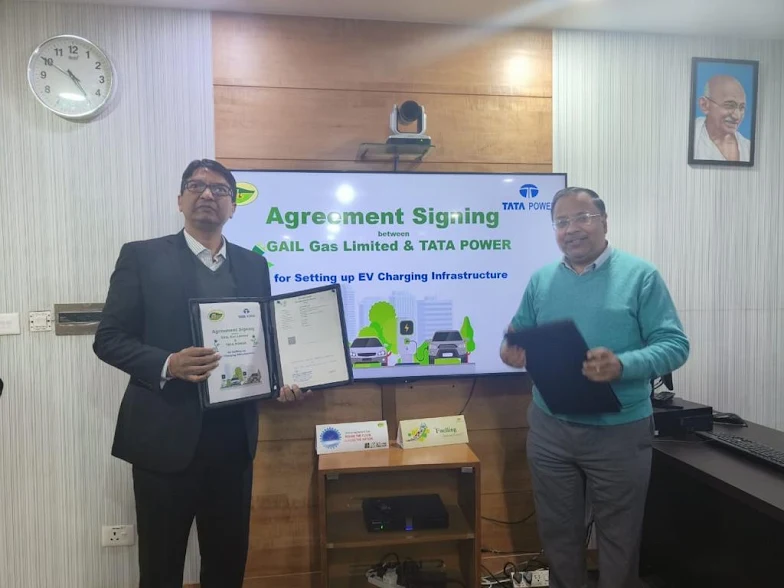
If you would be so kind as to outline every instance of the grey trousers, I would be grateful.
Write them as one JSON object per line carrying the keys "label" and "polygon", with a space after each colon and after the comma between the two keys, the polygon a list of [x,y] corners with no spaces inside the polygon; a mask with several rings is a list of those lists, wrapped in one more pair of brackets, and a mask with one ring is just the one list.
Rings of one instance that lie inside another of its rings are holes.
{"label": "grey trousers", "polygon": [[640,584],[638,572],[640,540],[652,459],[653,417],[627,424],[612,426],[587,426],[569,423],[548,415],[532,402],[528,411],[529,427],[527,453],[531,474],[540,537],[546,558],[550,564],[550,588],[582,588],[585,582],[586,494],[590,500],[594,516],[599,560],[599,588],[637,588]]}

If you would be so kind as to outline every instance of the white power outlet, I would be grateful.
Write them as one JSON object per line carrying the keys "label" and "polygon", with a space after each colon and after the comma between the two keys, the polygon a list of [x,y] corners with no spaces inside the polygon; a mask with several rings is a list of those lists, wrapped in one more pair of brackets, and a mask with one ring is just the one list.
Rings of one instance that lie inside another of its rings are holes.
{"label": "white power outlet", "polygon": [[133,525],[115,525],[111,526],[102,526],[102,547],[109,547],[130,546],[135,544],[135,533]]}
{"label": "white power outlet", "polygon": [[530,587],[549,587],[549,570],[538,570],[533,572],[532,573]]}

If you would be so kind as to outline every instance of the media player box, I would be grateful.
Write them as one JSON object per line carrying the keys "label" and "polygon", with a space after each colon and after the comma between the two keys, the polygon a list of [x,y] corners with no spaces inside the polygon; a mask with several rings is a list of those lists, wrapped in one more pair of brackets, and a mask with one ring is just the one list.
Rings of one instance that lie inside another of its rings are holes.
{"label": "media player box", "polygon": [[369,532],[392,531],[410,531],[428,529],[441,529],[449,527],[449,515],[439,495],[435,494],[423,495],[395,496],[363,499],[362,506],[366,527]]}
{"label": "media player box", "polygon": [[675,396],[669,404],[670,408],[653,407],[656,436],[669,436],[700,431],[711,431],[713,411],[711,407],[687,401]]}

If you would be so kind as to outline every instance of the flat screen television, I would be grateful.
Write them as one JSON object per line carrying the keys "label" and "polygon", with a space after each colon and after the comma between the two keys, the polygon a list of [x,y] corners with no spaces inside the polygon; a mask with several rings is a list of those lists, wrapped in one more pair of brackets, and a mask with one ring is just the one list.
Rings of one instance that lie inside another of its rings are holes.
{"label": "flat screen television", "polygon": [[266,257],[269,266],[273,295],[340,282],[355,379],[400,380],[505,374],[517,371],[504,365],[497,356],[502,336],[518,306],[533,271],[560,258],[552,227],[550,207],[553,194],[566,186],[566,174],[249,171],[233,170],[238,182],[237,211],[225,228],[226,239]]}

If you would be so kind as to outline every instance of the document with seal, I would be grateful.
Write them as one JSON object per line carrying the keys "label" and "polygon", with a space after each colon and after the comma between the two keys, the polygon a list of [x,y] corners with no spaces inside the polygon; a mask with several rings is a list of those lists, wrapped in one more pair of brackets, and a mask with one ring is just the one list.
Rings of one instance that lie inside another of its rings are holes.
{"label": "document with seal", "polygon": [[205,409],[277,396],[284,385],[313,389],[349,384],[353,379],[339,284],[326,286],[267,298],[196,299],[189,301],[194,345],[215,349],[220,355],[219,365],[199,387],[202,405]]}
{"label": "document with seal", "polygon": [[350,379],[352,372],[345,348],[344,322],[341,318],[342,310],[339,291],[332,288],[276,298],[272,306],[282,381],[289,385],[297,385],[301,388],[320,386],[337,382],[346,382]]}

